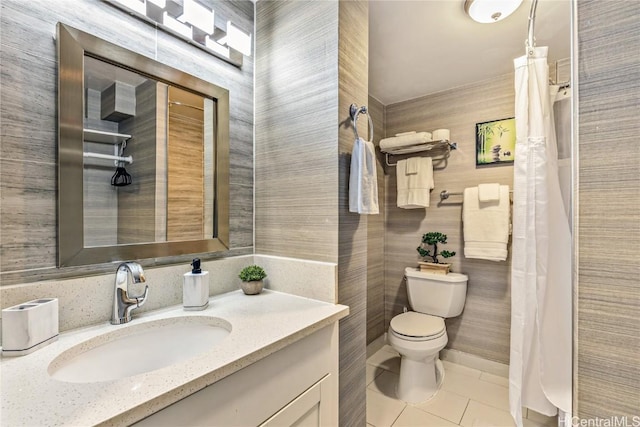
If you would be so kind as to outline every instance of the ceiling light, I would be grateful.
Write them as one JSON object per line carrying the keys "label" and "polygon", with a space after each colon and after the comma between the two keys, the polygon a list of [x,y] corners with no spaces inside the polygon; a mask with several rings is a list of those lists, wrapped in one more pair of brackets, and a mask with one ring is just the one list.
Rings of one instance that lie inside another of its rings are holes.
{"label": "ceiling light", "polygon": [[515,12],[524,0],[466,0],[464,6],[465,12],[474,20],[481,23],[491,23],[499,21],[505,18]]}

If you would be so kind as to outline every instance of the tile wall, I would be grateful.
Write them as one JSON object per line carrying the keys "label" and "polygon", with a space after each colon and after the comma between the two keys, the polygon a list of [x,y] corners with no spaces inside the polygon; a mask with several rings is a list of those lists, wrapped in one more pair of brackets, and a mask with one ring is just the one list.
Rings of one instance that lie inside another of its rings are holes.
{"label": "tile wall", "polygon": [[[367,346],[376,339],[385,333],[384,309],[384,268],[385,256],[384,252],[385,232],[385,201],[384,184],[385,180],[384,157],[377,149],[378,159],[377,168],[378,196],[380,207],[380,215],[372,215],[367,218],[367,319]],[[368,102],[369,113],[374,123],[374,144],[378,147],[380,139],[385,138],[385,110],[381,102],[369,95]]]}
{"label": "tile wall", "polygon": [[640,248],[640,129],[640,66],[638,60],[640,49],[640,1],[581,1],[577,2],[579,110],[578,115],[578,214],[577,235],[578,243],[577,336],[576,399],[578,416],[587,419],[619,417],[626,416],[629,426],[640,413],[640,264],[637,259]]}
{"label": "tile wall", "polygon": [[[367,308],[367,297],[368,225],[369,218],[378,215],[361,215],[349,212],[349,187],[351,154],[356,136],[350,126],[340,126],[338,135],[339,201],[339,217],[338,302],[350,306],[350,315],[340,321],[340,380],[340,425],[363,425],[366,418],[366,397],[363,391],[365,387]],[[338,60],[339,82],[339,104],[338,119],[348,118],[349,107],[353,102],[359,106],[368,104],[368,54],[369,10],[367,1],[339,1],[339,41]],[[360,135],[366,135],[367,124],[365,116],[358,120],[358,131]]]}

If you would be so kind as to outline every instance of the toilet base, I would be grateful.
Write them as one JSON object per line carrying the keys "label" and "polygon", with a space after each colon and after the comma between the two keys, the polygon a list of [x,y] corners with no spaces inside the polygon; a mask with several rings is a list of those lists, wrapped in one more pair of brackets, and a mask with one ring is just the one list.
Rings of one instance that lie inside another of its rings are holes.
{"label": "toilet base", "polygon": [[400,374],[396,392],[397,397],[401,400],[410,403],[418,403],[426,401],[433,397],[441,387],[444,376],[444,369],[442,363],[438,358],[437,352],[433,359],[418,361],[402,357],[401,362]]}

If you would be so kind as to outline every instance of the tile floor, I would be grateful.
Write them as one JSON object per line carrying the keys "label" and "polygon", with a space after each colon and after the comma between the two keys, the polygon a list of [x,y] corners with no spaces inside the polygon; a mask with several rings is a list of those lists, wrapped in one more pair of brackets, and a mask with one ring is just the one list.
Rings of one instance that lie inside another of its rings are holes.
{"label": "tile floor", "polygon": [[[408,404],[395,398],[395,387],[397,383],[401,357],[390,346],[386,345],[367,360],[366,374],[367,388],[367,424],[374,427],[401,426],[432,427],[506,427],[515,425],[509,413],[508,392],[508,379],[464,366],[443,361],[445,376],[441,390],[428,402],[417,404]],[[557,426],[555,418],[544,416],[525,409],[524,413],[528,418],[524,420],[524,427]]]}

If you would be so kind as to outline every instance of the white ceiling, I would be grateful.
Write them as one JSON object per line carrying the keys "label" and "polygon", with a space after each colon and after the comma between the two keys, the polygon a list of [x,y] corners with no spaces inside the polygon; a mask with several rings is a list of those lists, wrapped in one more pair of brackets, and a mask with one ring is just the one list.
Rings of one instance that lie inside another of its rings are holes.
{"label": "white ceiling", "polygon": [[[514,14],[497,23],[481,24],[472,20],[464,13],[464,0],[374,0],[369,3],[370,18],[369,25],[369,94],[387,105],[502,75],[513,71],[513,59],[524,54],[529,12],[531,1],[525,0]],[[535,23],[536,46],[549,46],[549,62],[570,57],[570,0],[539,0]]]}

